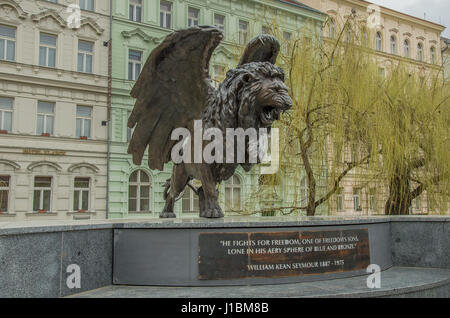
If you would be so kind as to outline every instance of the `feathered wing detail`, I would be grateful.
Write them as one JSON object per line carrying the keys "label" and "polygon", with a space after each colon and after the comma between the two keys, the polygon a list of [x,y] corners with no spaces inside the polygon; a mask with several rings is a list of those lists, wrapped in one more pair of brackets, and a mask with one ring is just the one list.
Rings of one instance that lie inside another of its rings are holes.
{"label": "feathered wing detail", "polygon": [[210,90],[214,89],[210,83],[209,74],[209,61],[214,50],[223,38],[221,31],[213,27],[202,26],[176,31],[166,37],[164,41],[152,51],[136,83],[131,92],[131,96],[137,99],[133,111],[128,120],[128,127],[135,128],[127,153],[133,154],[133,164],[140,165],[146,148],[149,146],[149,156],[148,160],[149,168],[162,170],[165,163],[170,161],[171,150],[176,142],[169,139],[174,128],[188,127],[189,123],[193,120],[201,118]]}
{"label": "feathered wing detail", "polygon": [[239,66],[252,62],[269,62],[275,64],[280,48],[280,44],[274,36],[266,34],[262,34],[250,41],[247,46],[239,63]]}

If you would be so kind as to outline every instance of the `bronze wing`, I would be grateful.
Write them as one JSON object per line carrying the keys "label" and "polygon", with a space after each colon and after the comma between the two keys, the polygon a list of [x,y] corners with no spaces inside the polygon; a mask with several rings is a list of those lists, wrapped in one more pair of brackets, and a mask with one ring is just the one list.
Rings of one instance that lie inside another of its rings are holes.
{"label": "bronze wing", "polygon": [[221,31],[213,27],[203,26],[176,31],[167,36],[163,42],[152,51],[136,83],[131,92],[131,96],[137,99],[133,111],[128,120],[128,127],[135,128],[127,153],[133,154],[133,164],[140,165],[147,146],[149,146],[148,163],[150,169],[162,170],[165,163],[170,161],[171,150],[177,141],[170,140],[172,130],[176,128],[187,127],[192,120],[201,118],[208,96],[214,89],[210,83],[209,74],[209,61],[214,50],[223,38]]}
{"label": "bronze wing", "polygon": [[275,64],[280,48],[280,43],[273,35],[263,34],[258,36],[249,42],[243,54],[239,63],[239,66],[252,62],[269,62]]}

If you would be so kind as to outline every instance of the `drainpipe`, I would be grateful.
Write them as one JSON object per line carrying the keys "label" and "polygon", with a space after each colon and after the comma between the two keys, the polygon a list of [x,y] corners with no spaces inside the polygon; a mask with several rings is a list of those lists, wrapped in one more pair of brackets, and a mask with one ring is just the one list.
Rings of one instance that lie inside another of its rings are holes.
{"label": "drainpipe", "polygon": [[110,169],[111,147],[111,119],[112,97],[112,18],[113,4],[113,0],[110,0],[110,15],[108,52],[108,84],[107,107],[107,127],[108,131],[107,136],[107,181],[106,192],[107,190],[106,199],[106,219],[109,219],[109,210],[110,188]]}

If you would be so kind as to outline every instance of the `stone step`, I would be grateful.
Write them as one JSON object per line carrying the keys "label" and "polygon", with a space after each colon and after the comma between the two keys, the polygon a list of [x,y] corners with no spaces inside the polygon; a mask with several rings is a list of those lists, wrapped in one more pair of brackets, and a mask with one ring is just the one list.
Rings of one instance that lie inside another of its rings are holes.
{"label": "stone step", "polygon": [[174,287],[128,286],[113,285],[69,296],[79,298],[275,298],[308,297],[446,297],[450,297],[450,269],[399,267],[393,267],[381,273],[381,289],[371,289],[367,287],[367,276],[362,276],[322,281],[274,285],[214,287]]}

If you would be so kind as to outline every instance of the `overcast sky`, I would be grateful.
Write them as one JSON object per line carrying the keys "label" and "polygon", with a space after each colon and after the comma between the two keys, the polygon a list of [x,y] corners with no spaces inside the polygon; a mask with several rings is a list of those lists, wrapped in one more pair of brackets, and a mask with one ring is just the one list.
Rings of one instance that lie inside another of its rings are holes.
{"label": "overcast sky", "polygon": [[450,39],[450,0],[367,0],[373,3],[405,13],[411,15],[424,19],[424,12],[426,15],[426,19],[440,24],[446,26],[447,28],[442,35]]}

